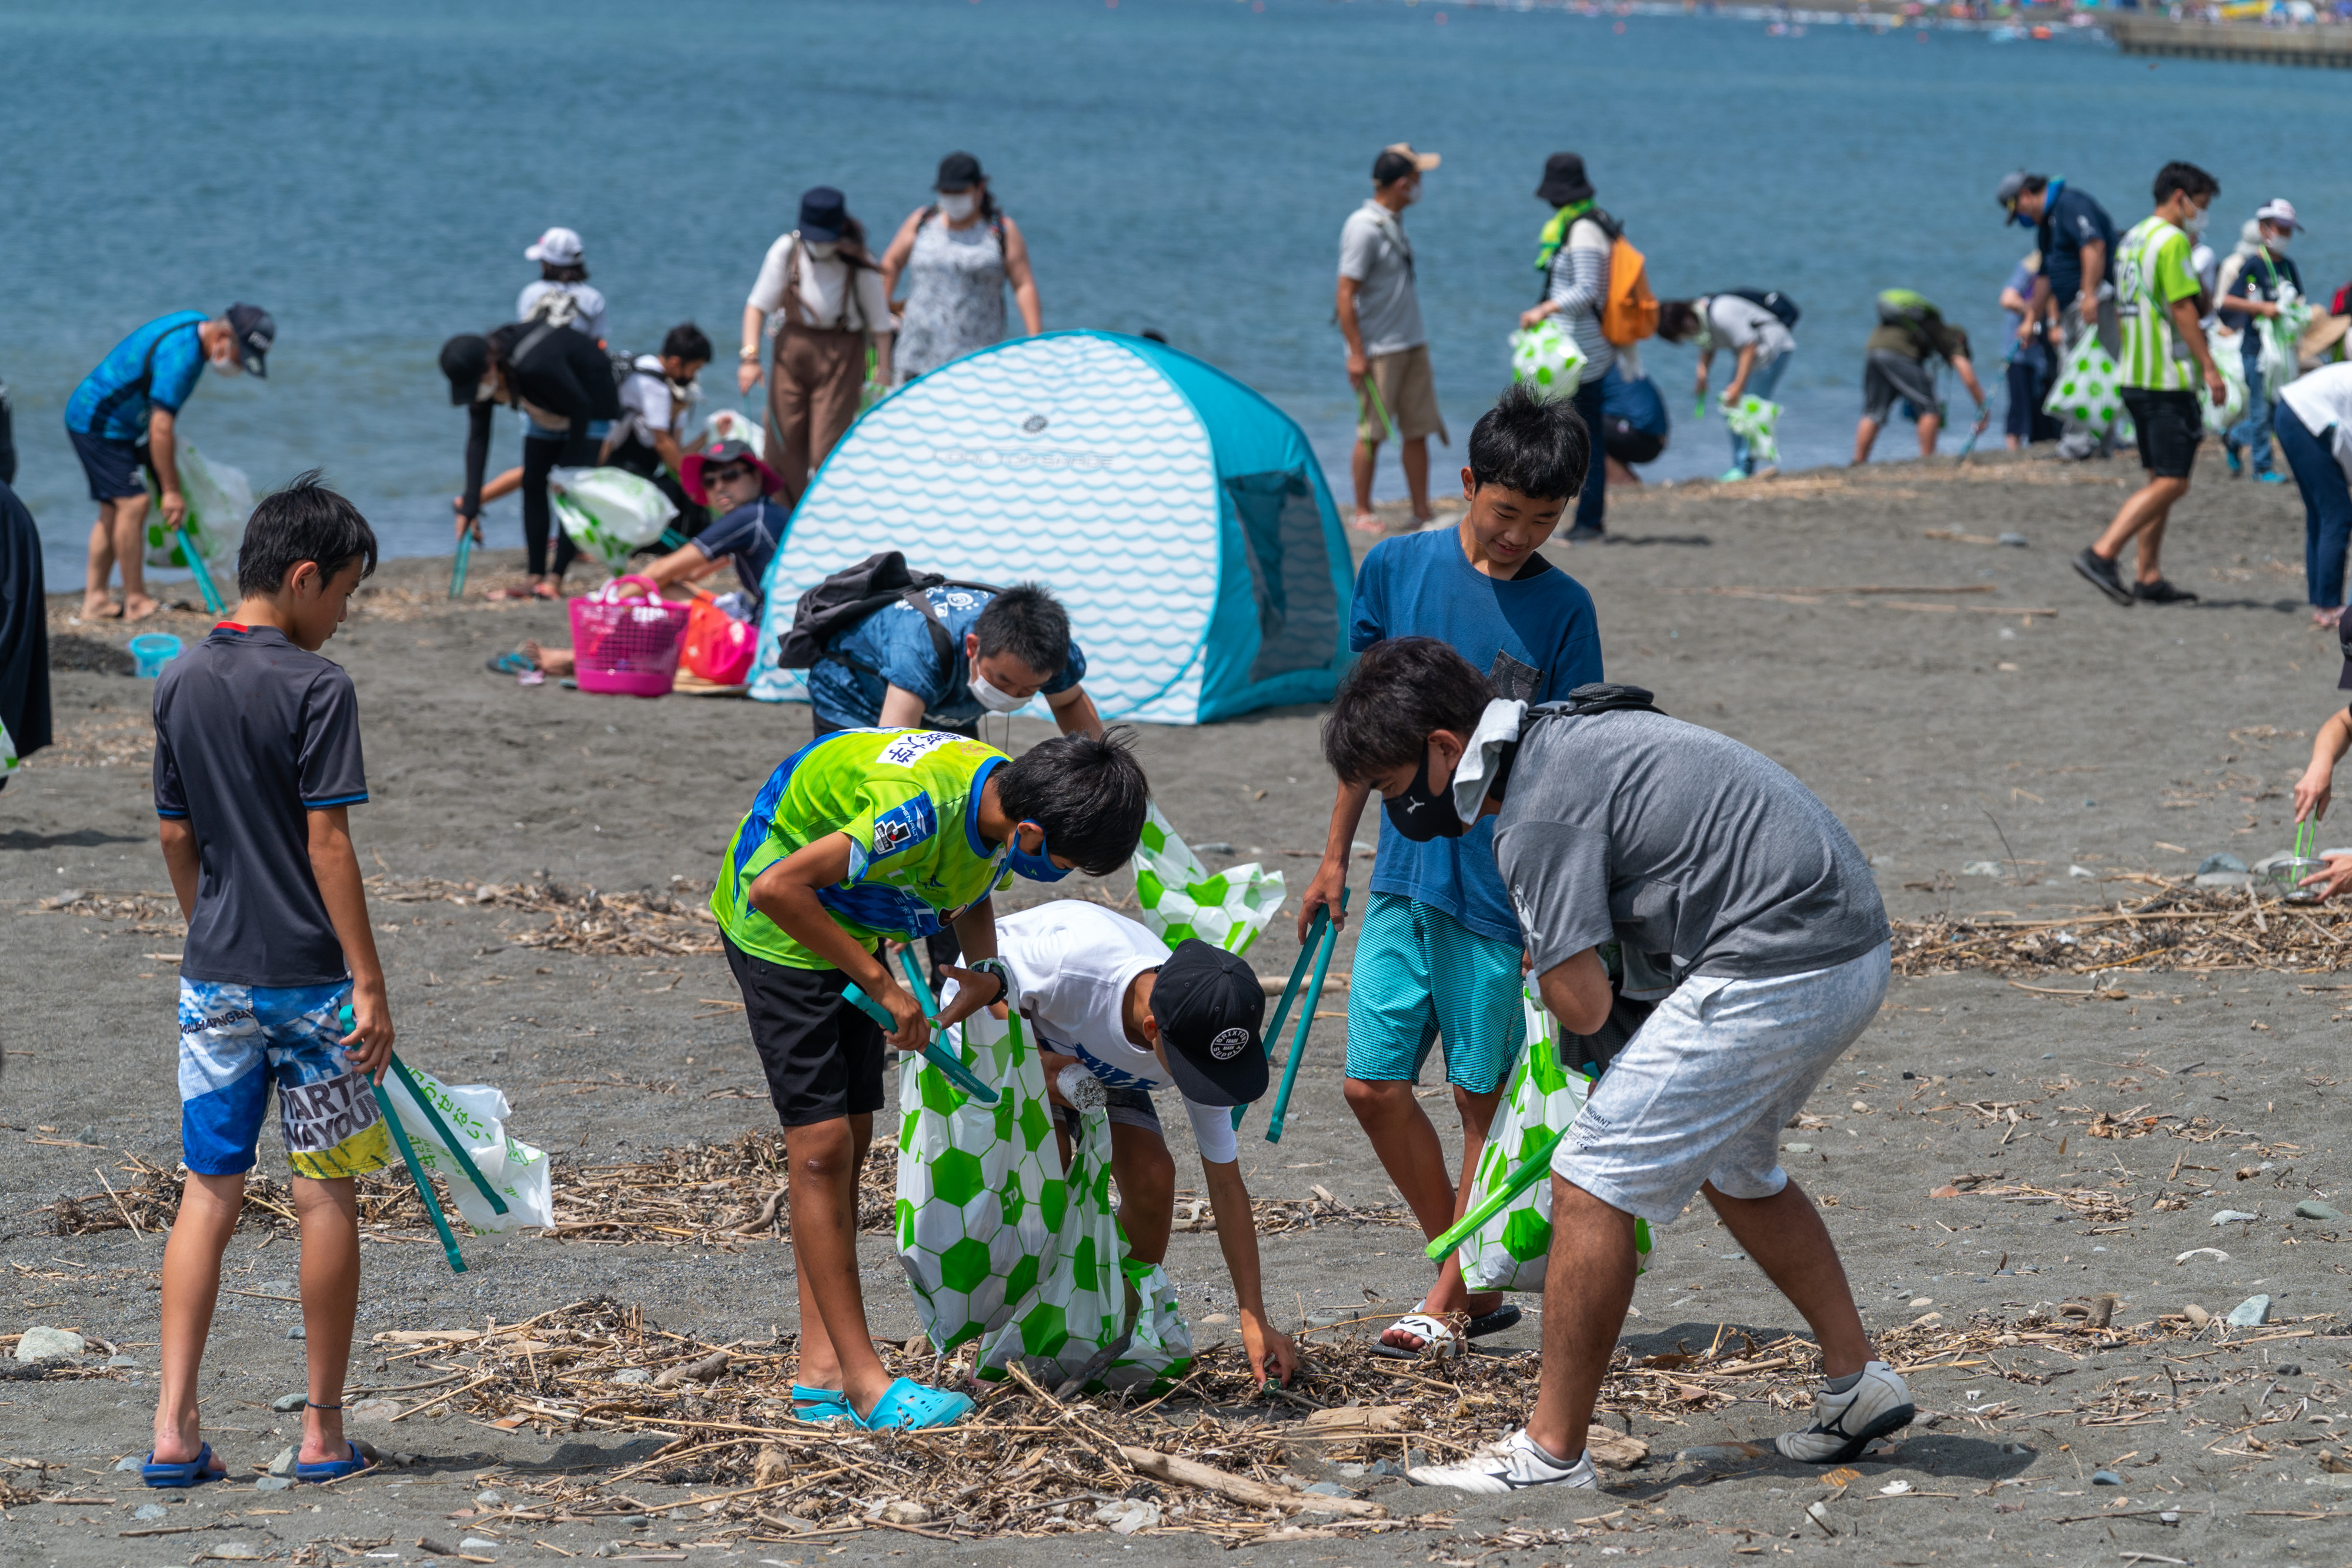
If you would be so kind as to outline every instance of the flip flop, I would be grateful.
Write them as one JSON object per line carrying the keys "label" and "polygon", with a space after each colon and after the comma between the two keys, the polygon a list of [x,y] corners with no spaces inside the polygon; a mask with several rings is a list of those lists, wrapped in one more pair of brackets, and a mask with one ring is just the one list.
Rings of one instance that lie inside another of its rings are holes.
{"label": "flip flop", "polygon": [[190,1460],[175,1462],[159,1462],[154,1459],[152,1450],[142,1467],[142,1480],[147,1487],[160,1489],[185,1489],[224,1478],[226,1471],[211,1469],[212,1452],[207,1442],[201,1447],[199,1454]]}
{"label": "flip flop", "polygon": [[[1375,1354],[1393,1360],[1452,1359],[1464,1354],[1467,1340],[1484,1337],[1508,1330],[1521,1322],[1522,1311],[1516,1303],[1505,1302],[1490,1312],[1471,1318],[1459,1336],[1441,1319],[1420,1312],[1402,1316],[1390,1326],[1423,1339],[1423,1346],[1412,1349],[1378,1341],[1371,1346]],[[1432,1346],[1453,1346],[1433,1352]]]}
{"label": "flip flop", "polygon": [[903,1376],[894,1381],[866,1417],[853,1417],[860,1427],[869,1430],[939,1428],[951,1426],[973,1408],[973,1402],[963,1395],[923,1385]]}
{"label": "flip flop", "polygon": [[491,673],[505,675],[519,675],[534,670],[538,667],[528,655],[519,651],[509,651],[488,661],[487,667]]}
{"label": "flip flop", "polygon": [[370,1468],[372,1463],[362,1456],[356,1444],[346,1441],[351,1457],[347,1459],[312,1463],[298,1463],[295,1469],[295,1478],[298,1482],[319,1483],[339,1480]]}
{"label": "flip flop", "polygon": [[795,1384],[792,1385],[793,1416],[795,1419],[814,1424],[857,1426],[859,1422],[843,1390],[814,1389]]}

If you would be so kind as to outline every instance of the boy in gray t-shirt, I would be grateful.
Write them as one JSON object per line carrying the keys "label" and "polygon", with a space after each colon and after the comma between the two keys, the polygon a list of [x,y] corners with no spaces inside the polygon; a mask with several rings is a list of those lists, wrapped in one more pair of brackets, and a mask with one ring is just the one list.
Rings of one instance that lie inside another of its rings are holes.
{"label": "boy in gray t-shirt", "polygon": [[1665,1225],[1702,1191],[1731,1233],[1813,1328],[1830,1381],[1814,1397],[1815,1424],[1777,1439],[1783,1456],[1814,1463],[1846,1462],[1914,1417],[1904,1380],[1874,1354],[1832,1241],[1811,1203],[1777,1163],[1778,1131],[1876,1014],[1889,980],[1890,929],[1866,862],[1832,813],[1787,770],[1737,741],[1661,715],[1640,688],[1591,685],[1545,708],[1496,700],[1485,677],[1446,644],[1403,637],[1368,649],[1337,695],[1324,731],[1324,752],[1342,780],[1378,788],[1400,832],[1415,839],[1458,836],[1483,815],[1496,815],[1495,851],[1546,1007],[1570,1033],[1594,1033],[1610,1014],[1613,988],[1600,949],[1612,942],[1673,988],[1603,1073],[1553,1159],[1553,1223],[1540,1391],[1528,1426],[1456,1464],[1412,1469],[1414,1482],[1496,1494],[1538,1484],[1596,1485],[1585,1443],[1592,1406],[1633,1289],[1635,1220]]}

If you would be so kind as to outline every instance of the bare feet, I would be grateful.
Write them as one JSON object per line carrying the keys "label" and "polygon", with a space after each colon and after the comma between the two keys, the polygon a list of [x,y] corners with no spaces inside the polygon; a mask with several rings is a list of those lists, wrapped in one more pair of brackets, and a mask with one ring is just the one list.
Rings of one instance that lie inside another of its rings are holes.
{"label": "bare feet", "polygon": [[87,594],[81,612],[81,618],[86,621],[118,619],[122,615],[121,607],[114,602],[104,591]]}
{"label": "bare feet", "polygon": [[121,618],[127,622],[135,622],[150,618],[160,612],[162,605],[155,600],[149,596],[126,594],[121,612]]}
{"label": "bare feet", "polygon": [[521,584],[512,587],[502,587],[488,591],[485,597],[492,601],[525,601],[534,597],[533,584],[528,580]]}
{"label": "bare feet", "polygon": [[535,582],[530,589],[530,596],[540,600],[552,601],[561,599],[561,592],[555,582],[551,580],[542,579]]}
{"label": "bare feet", "polygon": [[550,649],[532,640],[528,640],[521,645],[521,652],[540,670],[545,674],[560,678],[572,675],[575,671],[575,654],[571,649]]}
{"label": "bare feet", "polygon": [[2314,609],[2313,619],[2315,625],[2324,629],[2334,629],[2339,624],[2344,612],[2341,607]]}
{"label": "bare feet", "polygon": [[1351,518],[1351,526],[1358,530],[1370,534],[1382,534],[1386,532],[1385,527],[1378,517],[1370,511],[1358,510]]}

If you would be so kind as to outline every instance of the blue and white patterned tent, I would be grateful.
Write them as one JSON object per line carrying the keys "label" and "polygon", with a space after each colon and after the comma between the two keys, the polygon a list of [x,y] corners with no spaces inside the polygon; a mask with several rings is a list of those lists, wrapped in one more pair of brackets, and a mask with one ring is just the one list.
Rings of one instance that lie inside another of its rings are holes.
{"label": "blue and white patterned tent", "polygon": [[1072,330],[1007,341],[940,367],[866,413],[834,449],[804,496],[765,581],[766,611],[751,695],[767,701],[806,701],[802,674],[775,667],[775,651],[801,594],[825,576],[884,549],[902,549],[911,569],[992,583],[1039,580],[1065,602],[1088,665],[1084,685],[1105,718],[1202,724],[1276,705],[1328,699],[1348,662],[1345,622],[1354,569],[1339,515],[1303,433],[1267,399],[1205,363],[1146,339]]}

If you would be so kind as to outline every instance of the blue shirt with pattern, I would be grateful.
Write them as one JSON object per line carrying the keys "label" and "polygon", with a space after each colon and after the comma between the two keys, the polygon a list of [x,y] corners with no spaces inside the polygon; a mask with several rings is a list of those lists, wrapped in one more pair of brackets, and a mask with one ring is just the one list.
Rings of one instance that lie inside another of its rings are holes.
{"label": "blue shirt with pattern", "polygon": [[[968,687],[971,675],[964,641],[994,595],[983,590],[945,585],[927,590],[928,598],[947,633],[951,652],[944,668],[926,616],[902,597],[835,636],[806,678],[815,716],[832,725],[853,727],[877,725],[887,686],[896,685],[924,699],[926,720],[943,725],[969,725],[985,710]],[[1056,695],[1080,684],[1087,669],[1083,653],[1074,641],[1062,670],[1045,685],[1040,695]]]}
{"label": "blue shirt with pattern", "polygon": [[205,369],[207,359],[197,329],[210,318],[203,311],[180,311],[150,321],[124,338],[77,387],[67,404],[66,422],[68,430],[112,440],[140,442],[147,439],[150,405],[177,415]]}

